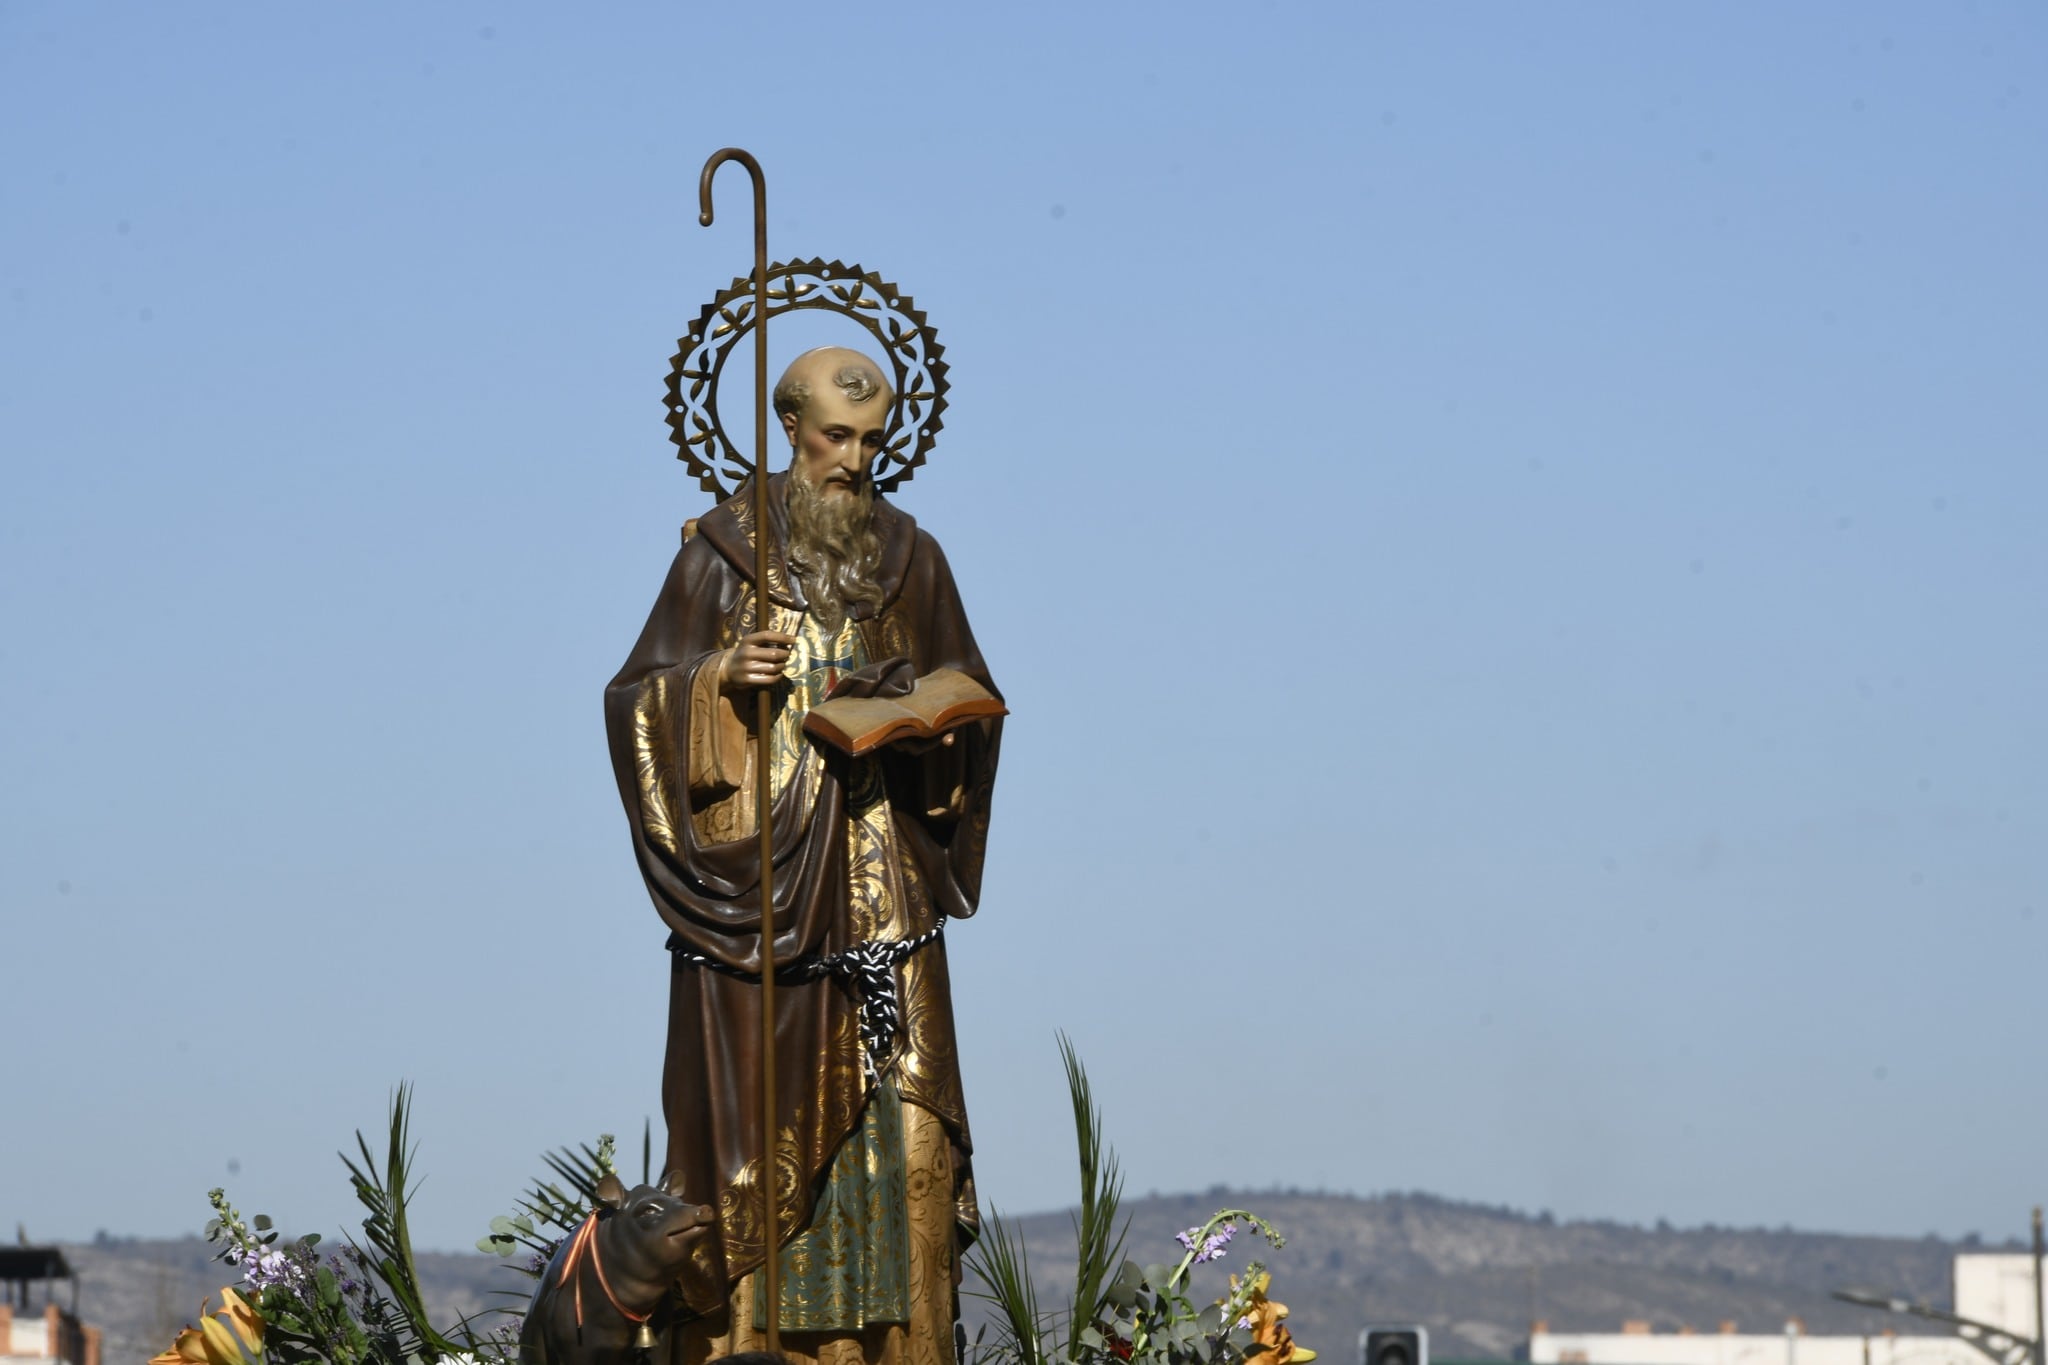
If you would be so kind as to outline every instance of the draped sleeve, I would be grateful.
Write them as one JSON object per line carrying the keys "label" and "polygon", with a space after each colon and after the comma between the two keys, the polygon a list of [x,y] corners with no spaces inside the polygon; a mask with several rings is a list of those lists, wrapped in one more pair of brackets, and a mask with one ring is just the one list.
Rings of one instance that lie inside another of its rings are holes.
{"label": "draped sleeve", "polygon": [[[639,865],[659,914],[680,943],[730,967],[754,971],[760,958],[759,850],[750,801],[744,819],[698,820],[705,806],[752,785],[745,756],[752,733],[744,715],[717,693],[711,672],[720,657],[749,627],[753,589],[701,535],[687,542],[677,556],[632,654],[605,690],[605,710],[612,761]],[[832,855],[844,852],[838,810],[815,809],[841,800],[837,786],[796,780],[777,792],[771,808],[777,960],[787,961],[819,947],[845,874]]]}

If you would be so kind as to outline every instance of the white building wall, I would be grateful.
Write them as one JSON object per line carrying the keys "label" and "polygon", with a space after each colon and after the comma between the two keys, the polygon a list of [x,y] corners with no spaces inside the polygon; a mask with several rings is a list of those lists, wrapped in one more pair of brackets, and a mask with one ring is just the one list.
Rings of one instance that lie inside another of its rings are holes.
{"label": "white building wall", "polygon": [[1593,1334],[1540,1332],[1530,1336],[1530,1365],[1988,1365],[1984,1357],[1959,1339],[1937,1336],[1814,1336],[1782,1334],[1695,1333],[1605,1333]]}
{"label": "white building wall", "polygon": [[1953,1260],[1953,1296],[1957,1314],[1984,1322],[2025,1339],[2033,1339],[2037,1329],[2034,1267],[2031,1253],[2011,1254],[1960,1254]]}
{"label": "white building wall", "polygon": [[49,1345],[46,1319],[39,1315],[33,1317],[24,1314],[14,1317],[6,1356],[1,1358],[13,1365],[22,1357],[49,1357]]}

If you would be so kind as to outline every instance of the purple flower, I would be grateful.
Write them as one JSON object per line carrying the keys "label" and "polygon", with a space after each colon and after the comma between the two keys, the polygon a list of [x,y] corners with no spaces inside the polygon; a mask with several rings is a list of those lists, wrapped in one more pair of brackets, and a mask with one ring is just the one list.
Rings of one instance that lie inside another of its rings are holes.
{"label": "purple flower", "polygon": [[274,1286],[296,1289],[300,1286],[304,1273],[303,1267],[283,1251],[273,1248],[248,1248],[242,1261],[246,1283],[258,1290]]}
{"label": "purple flower", "polygon": [[1225,1255],[1224,1249],[1235,1235],[1236,1229],[1235,1224],[1226,1224],[1205,1240],[1201,1251],[1197,1253],[1195,1260],[1199,1263],[1223,1259]]}
{"label": "purple flower", "polygon": [[1225,1249],[1236,1233],[1237,1229],[1235,1223],[1227,1223],[1215,1232],[1202,1239],[1198,1248],[1197,1241],[1203,1231],[1200,1227],[1190,1228],[1175,1235],[1175,1239],[1187,1250],[1194,1252],[1194,1264],[1200,1264],[1225,1258]]}

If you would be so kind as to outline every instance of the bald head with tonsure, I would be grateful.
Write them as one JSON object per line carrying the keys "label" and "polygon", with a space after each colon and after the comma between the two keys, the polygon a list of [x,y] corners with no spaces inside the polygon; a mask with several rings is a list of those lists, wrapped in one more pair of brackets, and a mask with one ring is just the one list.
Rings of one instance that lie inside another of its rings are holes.
{"label": "bald head with tonsure", "polygon": [[801,353],[786,369],[773,393],[776,413],[784,417],[800,415],[809,400],[823,390],[836,389],[858,405],[880,395],[886,408],[894,396],[880,366],[861,352],[844,347],[826,346]]}

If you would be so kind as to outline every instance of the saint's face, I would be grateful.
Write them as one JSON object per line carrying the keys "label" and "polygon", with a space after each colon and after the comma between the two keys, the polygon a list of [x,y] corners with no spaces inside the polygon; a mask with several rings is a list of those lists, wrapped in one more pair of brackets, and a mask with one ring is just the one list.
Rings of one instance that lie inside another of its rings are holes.
{"label": "saint's face", "polygon": [[885,424],[893,407],[886,389],[858,404],[831,384],[820,384],[800,416],[784,416],[785,429],[793,438],[792,468],[795,475],[816,487],[824,498],[852,497],[869,475],[872,462],[882,449]]}

